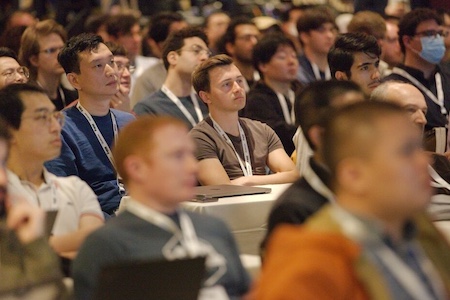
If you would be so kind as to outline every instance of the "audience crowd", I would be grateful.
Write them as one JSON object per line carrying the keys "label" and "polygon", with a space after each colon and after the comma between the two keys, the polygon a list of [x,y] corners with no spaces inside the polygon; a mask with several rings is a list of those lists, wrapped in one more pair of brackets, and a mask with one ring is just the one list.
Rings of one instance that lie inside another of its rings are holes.
{"label": "audience crowd", "polygon": [[[450,299],[450,5],[445,1],[348,0],[255,2],[249,1],[49,1],[29,1],[1,1],[0,32],[0,296],[45,299],[96,299],[102,287],[103,270],[113,265],[156,260],[185,260],[203,256],[205,271],[200,285],[189,287],[202,299]],[[255,255],[257,273],[251,271],[230,228],[235,228],[214,216],[188,211],[182,203],[195,198],[197,186],[287,186],[267,211],[265,236],[258,245],[261,255]]]}

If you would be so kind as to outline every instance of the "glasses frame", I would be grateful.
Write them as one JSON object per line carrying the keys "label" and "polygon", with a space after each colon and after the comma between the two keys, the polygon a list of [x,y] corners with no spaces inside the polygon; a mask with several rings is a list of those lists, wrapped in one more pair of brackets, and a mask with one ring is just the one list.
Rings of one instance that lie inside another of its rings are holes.
{"label": "glasses frame", "polygon": [[27,79],[29,79],[30,73],[28,68],[24,66],[21,66],[15,69],[10,69],[6,70],[0,74],[2,76],[6,78],[6,80],[10,80],[13,79],[16,74],[18,74]]}
{"label": "glasses frame", "polygon": [[32,119],[36,121],[41,123],[46,126],[50,126],[53,119],[55,119],[62,128],[65,122],[65,114],[60,111],[41,111],[43,112],[38,112],[31,116],[22,116],[21,120],[26,119]]}

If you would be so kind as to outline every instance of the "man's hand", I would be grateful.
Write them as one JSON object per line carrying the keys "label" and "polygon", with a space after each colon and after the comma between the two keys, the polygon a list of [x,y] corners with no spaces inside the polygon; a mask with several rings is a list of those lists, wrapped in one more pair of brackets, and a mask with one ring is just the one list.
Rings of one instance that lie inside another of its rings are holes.
{"label": "man's hand", "polygon": [[12,205],[8,211],[7,220],[7,227],[15,231],[20,241],[24,244],[29,243],[39,238],[44,236],[45,212],[39,208],[31,206],[30,204],[24,201],[21,201],[16,204]]}

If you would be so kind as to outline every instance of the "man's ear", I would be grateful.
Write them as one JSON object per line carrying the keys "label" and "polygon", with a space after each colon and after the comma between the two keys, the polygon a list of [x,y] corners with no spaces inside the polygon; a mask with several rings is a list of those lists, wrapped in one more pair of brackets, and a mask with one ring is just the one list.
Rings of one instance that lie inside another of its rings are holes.
{"label": "man's ear", "polygon": [[127,157],[126,157],[123,162],[123,166],[130,179],[134,182],[142,183],[149,179],[146,177],[149,175],[143,171],[146,166],[144,162],[143,164],[142,158],[136,155],[131,155]]}
{"label": "man's ear", "polygon": [[211,103],[210,97],[209,93],[208,93],[204,91],[200,91],[198,94],[200,98],[201,98],[203,102],[207,104]]}
{"label": "man's ear", "polygon": [[38,60],[37,55],[33,55],[29,57],[29,60],[31,64],[35,67],[38,67]]}
{"label": "man's ear", "polygon": [[167,55],[167,60],[169,63],[169,65],[176,65],[177,63],[178,57],[179,57],[176,51],[170,51]]}
{"label": "man's ear", "polygon": [[235,55],[234,54],[234,47],[232,43],[229,42],[225,44],[225,49],[227,53],[231,56]]}
{"label": "man's ear", "polygon": [[81,90],[81,86],[80,86],[78,78],[78,74],[71,72],[70,74],[69,72],[66,76],[70,84],[77,90]]}
{"label": "man's ear", "polygon": [[323,128],[317,125],[315,125],[310,128],[309,129],[307,133],[310,140],[312,142],[316,149],[320,149],[322,144],[322,141],[324,130]]}
{"label": "man's ear", "polygon": [[409,48],[411,47],[410,45],[412,37],[405,35],[404,35],[400,38],[402,38],[402,41],[405,47],[405,48]]}
{"label": "man's ear", "polygon": [[347,76],[345,72],[340,71],[336,71],[335,76],[336,79],[339,80],[350,80]]}

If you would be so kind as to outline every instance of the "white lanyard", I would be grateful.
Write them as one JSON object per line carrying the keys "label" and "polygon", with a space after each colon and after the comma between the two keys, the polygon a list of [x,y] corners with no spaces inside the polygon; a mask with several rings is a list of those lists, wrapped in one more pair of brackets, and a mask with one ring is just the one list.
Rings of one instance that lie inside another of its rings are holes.
{"label": "white lanyard", "polygon": [[232,142],[228,136],[224,131],[210,115],[214,128],[219,134],[233,150],[239,162],[241,168],[243,172],[244,176],[251,176],[253,175],[249,150],[247,140],[243,129],[238,120],[238,125],[242,146],[244,158],[244,163],[235,148]]}
{"label": "white lanyard", "polygon": [[[112,165],[116,169],[117,177],[117,184],[119,189],[119,193],[123,196],[126,192],[123,184],[115,166],[114,159],[111,150],[109,146],[105,140],[102,134],[91,115],[78,101],[76,107],[89,123],[101,146],[104,152],[108,158]],[[114,114],[110,110],[110,114],[112,121],[114,137],[114,141],[117,141],[118,133],[118,127],[116,119]]]}
{"label": "white lanyard", "polygon": [[167,216],[144,205],[132,199],[129,199],[126,209],[137,216],[174,235],[186,251],[190,257],[194,257],[200,255],[200,249],[196,232],[188,215],[182,211],[178,212],[180,223],[180,228],[176,225],[174,221]]}
{"label": "white lanyard", "polygon": [[[319,68],[316,63],[310,62],[314,75],[317,81],[318,80],[322,80],[322,77],[321,77]],[[329,67],[327,67],[325,71],[325,80],[330,80],[331,78],[331,73]]]}
{"label": "white lanyard", "polygon": [[447,115],[447,111],[444,105],[444,94],[442,84],[442,79],[440,73],[437,72],[435,75],[437,97],[427,88],[415,78],[409,74],[409,73],[404,70],[397,67],[394,67],[392,73],[402,76],[410,81],[424,93],[435,103],[440,106],[441,110],[441,114],[446,115]]}
{"label": "white lanyard", "polygon": [[445,188],[449,190],[450,190],[450,184],[446,181],[434,170],[432,166],[428,165],[428,170],[430,175],[434,181],[431,182],[431,186],[435,187],[436,188]]}
{"label": "white lanyard", "polygon": [[203,120],[203,115],[201,110],[199,104],[196,94],[193,92],[191,92],[190,96],[194,106],[195,111],[197,116],[198,121],[197,123],[191,114],[181,102],[179,98],[171,91],[164,85],[161,88],[161,90],[180,110],[189,121],[193,127],[199,122]]}
{"label": "white lanyard", "polygon": [[335,199],[334,195],[331,191],[323,182],[319,177],[312,169],[310,165],[309,160],[306,164],[303,172],[302,175],[312,188],[324,197],[328,199],[330,203],[335,203]]}
{"label": "white lanyard", "polygon": [[276,94],[277,96],[283,112],[284,118],[287,124],[293,125],[295,123],[294,106],[295,97],[295,93],[290,89],[288,92],[288,97],[291,104],[291,111],[289,111],[289,106],[288,108],[286,97],[282,94],[278,92]]}
{"label": "white lanyard", "polygon": [[[423,300],[431,300],[435,299],[431,294],[426,286],[417,274],[395,253],[384,242],[380,241],[379,246],[371,251],[377,253],[376,257],[382,261],[384,267],[389,270],[392,275],[410,296],[410,299]],[[368,236],[365,227],[361,221],[348,215],[341,207],[335,206],[333,210],[334,216],[336,221],[341,224],[344,231],[349,237],[359,242],[362,236]],[[445,299],[443,293],[444,289],[440,278],[436,273],[431,263],[421,252],[419,248],[414,244],[412,249],[417,257],[419,267],[425,273],[430,284],[438,299]]]}

